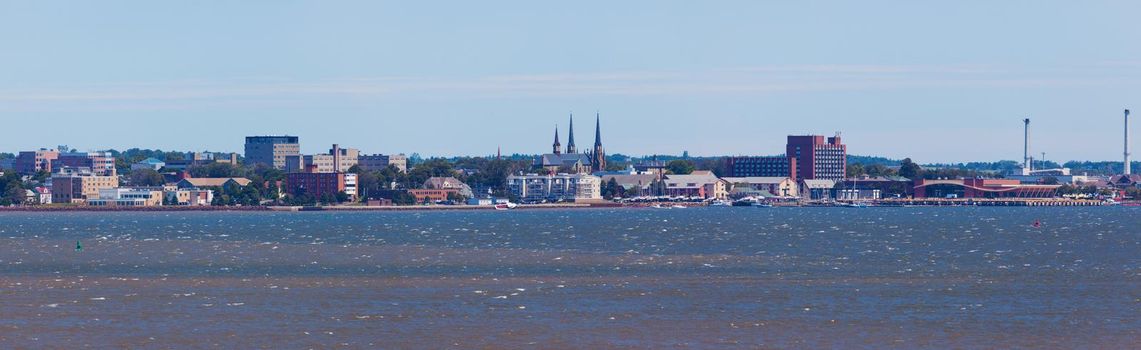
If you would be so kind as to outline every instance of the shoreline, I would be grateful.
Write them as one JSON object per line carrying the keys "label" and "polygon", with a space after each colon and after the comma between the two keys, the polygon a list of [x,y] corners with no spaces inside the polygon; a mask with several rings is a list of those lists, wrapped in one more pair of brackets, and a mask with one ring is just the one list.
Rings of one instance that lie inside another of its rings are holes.
{"label": "shoreline", "polygon": [[[495,210],[494,205],[422,205],[400,206],[235,206],[231,207],[219,206],[174,206],[126,207],[59,206],[31,206],[0,207],[0,213],[9,212],[219,212],[290,212],[335,211],[353,212],[364,211],[446,211]],[[1116,206],[1101,201],[1087,200],[1052,200],[1030,199],[1016,200],[972,199],[890,199],[863,202],[857,201],[788,203],[774,203],[775,207],[804,207],[817,208],[826,207],[845,208],[854,203],[863,203],[870,207],[954,207],[977,206],[1020,207],[1089,207]],[[521,204],[514,210],[588,209],[613,208],[650,209],[653,205],[695,207],[707,207],[705,202],[677,202],[609,203],[562,203],[540,204]],[[1141,206],[1139,202],[1124,202],[1119,206]]]}

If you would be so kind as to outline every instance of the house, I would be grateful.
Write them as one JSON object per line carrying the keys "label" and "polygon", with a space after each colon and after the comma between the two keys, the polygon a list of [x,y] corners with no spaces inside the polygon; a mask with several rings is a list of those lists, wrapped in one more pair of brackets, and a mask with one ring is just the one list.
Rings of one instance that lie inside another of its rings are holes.
{"label": "house", "polygon": [[664,180],[665,186],[665,195],[676,197],[698,197],[708,199],[724,199],[728,198],[728,182],[717,177],[710,171],[696,171],[687,175],[675,175],[677,174],[666,175]]}
{"label": "house", "polygon": [[184,189],[193,188],[211,188],[215,187],[220,188],[229,184],[233,184],[239,186],[245,186],[250,184],[251,180],[244,178],[228,177],[230,178],[185,178],[179,181],[176,185],[176,187]]}
{"label": "house", "polygon": [[167,164],[162,161],[155,158],[148,158],[136,163],[131,165],[131,170],[148,169],[157,171],[163,168]]}
{"label": "house", "polygon": [[33,204],[48,204],[52,203],[52,193],[50,187],[42,187],[36,187],[32,189],[36,197],[32,201]]}
{"label": "house", "polygon": [[474,197],[472,189],[466,184],[453,177],[431,177],[424,182],[422,187],[425,189],[440,190],[453,190],[458,194],[467,198]]}
{"label": "house", "polygon": [[797,182],[791,178],[787,177],[726,177],[721,178],[732,185],[731,193],[735,193],[734,197],[740,197],[752,195],[759,195],[769,197],[794,197],[799,195]]}

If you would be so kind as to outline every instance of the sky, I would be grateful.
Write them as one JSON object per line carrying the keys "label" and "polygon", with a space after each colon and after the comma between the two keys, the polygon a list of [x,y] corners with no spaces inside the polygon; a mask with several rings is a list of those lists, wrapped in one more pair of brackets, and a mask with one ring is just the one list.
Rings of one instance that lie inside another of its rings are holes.
{"label": "sky", "polygon": [[1133,1],[458,1],[30,1],[0,0],[0,152],[66,145],[83,150],[140,148],[241,152],[244,135],[299,135],[304,153],[326,152],[333,142],[372,154],[471,155],[548,153],[556,125],[564,138],[569,114],[575,114],[579,149],[593,145],[594,116],[601,115],[603,143],[610,154],[772,155],[782,153],[786,134],[842,134],[850,154],[908,157],[924,163],[1021,159],[1022,118],[1031,118],[1031,152],[1052,161],[1121,159],[1122,109],[1141,108],[1141,21],[1141,2]]}

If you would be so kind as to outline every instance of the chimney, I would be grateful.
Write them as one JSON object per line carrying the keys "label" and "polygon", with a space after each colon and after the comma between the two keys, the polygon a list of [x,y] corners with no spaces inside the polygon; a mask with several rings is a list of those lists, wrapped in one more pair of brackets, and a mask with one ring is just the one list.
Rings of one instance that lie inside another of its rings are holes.
{"label": "chimney", "polygon": [[1128,123],[1129,110],[1125,108],[1124,113],[1124,154],[1123,174],[1127,176],[1131,174],[1131,162],[1130,158],[1129,135],[1129,121]]}
{"label": "chimney", "polygon": [[1024,125],[1024,160],[1022,170],[1022,175],[1030,175],[1031,168],[1030,167],[1030,158],[1028,149],[1029,141],[1029,128],[1030,118],[1023,119]]}

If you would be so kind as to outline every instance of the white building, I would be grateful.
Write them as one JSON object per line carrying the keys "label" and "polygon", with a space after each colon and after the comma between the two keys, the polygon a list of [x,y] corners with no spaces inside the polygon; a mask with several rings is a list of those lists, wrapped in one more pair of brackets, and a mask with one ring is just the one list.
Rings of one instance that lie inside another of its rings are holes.
{"label": "white building", "polygon": [[358,179],[357,174],[353,173],[344,173],[345,181],[345,187],[344,192],[353,198],[358,198]]}
{"label": "white building", "polygon": [[91,206],[157,206],[162,204],[162,191],[149,188],[105,188],[99,190],[99,194],[98,199],[88,199],[87,204]]}
{"label": "white building", "polygon": [[580,174],[564,174],[548,175],[529,174],[525,175],[512,175],[507,178],[509,190],[522,201],[526,202],[551,201],[594,201],[601,200],[601,178],[592,175]]}
{"label": "white building", "polygon": [[190,188],[179,189],[181,188],[166,188],[164,194],[166,198],[166,202],[170,205],[189,206],[207,206],[211,205],[214,199],[214,195],[213,191],[208,189]]}

